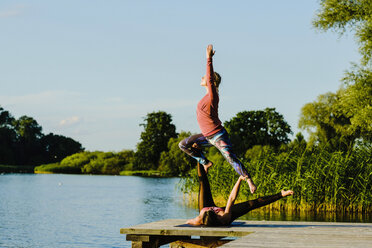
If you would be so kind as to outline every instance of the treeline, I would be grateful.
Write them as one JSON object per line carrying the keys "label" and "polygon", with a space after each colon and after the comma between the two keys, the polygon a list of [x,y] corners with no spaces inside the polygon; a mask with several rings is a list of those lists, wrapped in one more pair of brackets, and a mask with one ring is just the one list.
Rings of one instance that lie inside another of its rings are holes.
{"label": "treeline", "polygon": [[45,135],[42,132],[42,127],[38,124],[36,120],[31,117],[23,116],[17,119],[12,116],[10,112],[5,110],[0,105],[0,164],[5,171],[12,168],[18,168],[21,172],[23,166],[27,168],[45,163],[51,163],[60,161],[67,156],[84,150],[81,144],[71,138],[51,133]]}
{"label": "treeline", "polygon": [[[136,151],[127,150],[118,153],[108,152],[82,152],[68,157],[57,163],[47,164],[36,167],[35,172],[40,173],[44,172],[63,173],[102,174],[143,175],[166,176],[183,176],[188,175],[190,169],[195,168],[195,160],[188,156],[179,149],[179,142],[192,134],[188,132],[177,133],[175,125],[172,122],[172,116],[165,112],[159,111],[147,114],[144,123],[139,124],[145,128],[141,134],[141,139],[137,146]],[[274,108],[268,108],[264,110],[252,111],[244,111],[239,113],[230,120],[224,123],[225,127],[228,129],[238,154],[242,154],[248,149],[256,145],[267,145],[278,148],[281,144],[286,144],[290,141],[288,136],[291,132],[290,127],[284,119],[282,115],[276,112]]]}

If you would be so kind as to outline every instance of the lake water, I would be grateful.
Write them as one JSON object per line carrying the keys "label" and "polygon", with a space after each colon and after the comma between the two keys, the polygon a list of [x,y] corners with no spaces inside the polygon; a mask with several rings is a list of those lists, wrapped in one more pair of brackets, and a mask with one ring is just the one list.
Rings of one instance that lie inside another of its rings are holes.
{"label": "lake water", "polygon": [[[78,175],[48,174],[6,174],[0,176],[0,247],[130,247],[130,242],[125,241],[125,235],[119,233],[120,228],[143,223],[169,218],[191,218],[197,215],[197,210],[188,207],[184,204],[182,194],[176,189],[179,178],[147,178],[127,176],[100,176]],[[296,220],[327,220],[325,216],[309,216],[303,217],[283,215],[271,215],[253,211],[244,217],[249,219]],[[361,220],[350,218],[341,220],[351,221],[369,221],[365,219]],[[336,218],[328,220],[340,220]]]}

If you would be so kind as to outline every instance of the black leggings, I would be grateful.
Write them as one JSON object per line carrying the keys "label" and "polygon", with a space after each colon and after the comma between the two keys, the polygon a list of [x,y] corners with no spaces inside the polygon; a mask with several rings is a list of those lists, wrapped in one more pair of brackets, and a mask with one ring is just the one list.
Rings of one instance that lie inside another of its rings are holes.
{"label": "black leggings", "polygon": [[[253,200],[249,200],[241,203],[235,204],[231,207],[231,218],[230,223],[239,217],[244,215],[250,211],[263,206],[267,205],[276,201],[282,198],[281,192],[273,195],[261,197]],[[209,181],[204,169],[203,166],[198,163],[197,167],[198,171],[199,185],[199,212],[205,207],[216,207],[211,192]]]}

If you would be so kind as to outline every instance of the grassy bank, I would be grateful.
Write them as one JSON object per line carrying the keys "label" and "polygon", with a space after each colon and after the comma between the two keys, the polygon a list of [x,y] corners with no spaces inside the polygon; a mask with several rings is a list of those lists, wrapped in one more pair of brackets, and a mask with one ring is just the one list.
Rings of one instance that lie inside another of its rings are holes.
{"label": "grassy bank", "polygon": [[34,166],[28,166],[10,165],[0,165],[0,173],[33,173],[34,171]]}
{"label": "grassy bank", "polygon": [[[93,174],[91,173],[83,173],[81,169],[82,168],[72,166],[68,164],[66,165],[58,163],[53,163],[55,164],[50,164],[42,165],[35,167],[34,172],[38,174],[49,174],[53,173],[68,174]],[[134,171],[129,170],[125,171],[121,171],[116,175],[129,176],[134,176],[153,177],[169,177],[166,173],[155,170],[144,170]],[[93,173],[96,174],[105,174],[103,173]],[[112,173],[108,174],[112,176]]]}
{"label": "grassy bank", "polygon": [[155,170],[141,170],[137,171],[122,171],[121,170],[120,175],[125,176],[135,176],[152,177],[170,177],[166,173]]}

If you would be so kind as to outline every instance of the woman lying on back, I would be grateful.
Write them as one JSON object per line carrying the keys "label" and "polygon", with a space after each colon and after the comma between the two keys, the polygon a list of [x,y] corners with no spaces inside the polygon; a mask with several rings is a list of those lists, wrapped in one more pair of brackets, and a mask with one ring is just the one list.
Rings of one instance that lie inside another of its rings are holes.
{"label": "woman lying on back", "polygon": [[200,214],[196,217],[187,221],[187,224],[195,225],[218,226],[225,226],[231,224],[236,219],[252,210],[272,203],[282,198],[293,194],[292,190],[282,191],[274,195],[266,196],[236,204],[234,203],[238,194],[241,182],[246,179],[241,175],[230,193],[229,198],[225,207],[217,207],[213,200],[208,179],[203,166],[198,163],[197,167],[199,180],[199,208]]}

